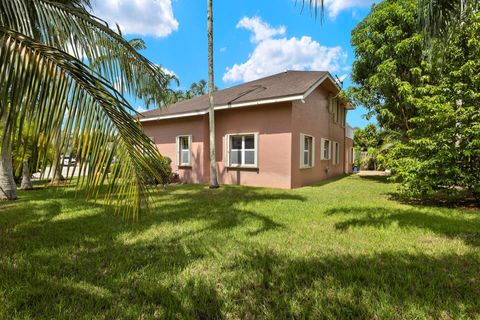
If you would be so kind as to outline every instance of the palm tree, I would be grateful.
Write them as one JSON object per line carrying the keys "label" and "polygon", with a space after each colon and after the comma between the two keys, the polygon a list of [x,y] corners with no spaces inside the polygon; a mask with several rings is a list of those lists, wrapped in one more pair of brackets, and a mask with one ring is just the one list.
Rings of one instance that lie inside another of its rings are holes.
{"label": "palm tree", "polygon": [[[0,117],[2,124],[0,171],[0,198],[15,199],[15,186],[12,173],[11,149],[15,141],[19,141],[25,126],[33,132],[33,141],[40,151],[35,167],[44,168],[48,165],[45,146],[51,145],[59,137],[60,154],[64,154],[68,146],[81,151],[77,156],[79,171],[87,173],[78,180],[77,184],[86,188],[87,196],[97,197],[103,183],[108,182],[105,199],[107,203],[114,203],[126,213],[136,217],[148,191],[147,183],[154,177],[161,182],[165,179],[166,170],[163,159],[149,138],[145,136],[137,119],[130,115],[134,110],[122,96],[127,93],[145,101],[146,105],[153,104],[160,105],[169,93],[167,87],[171,77],[164,74],[159,66],[152,63],[142,56],[122,37],[110,29],[106,23],[88,13],[85,7],[89,0],[56,1],[44,0],[1,0],[0,6]],[[117,164],[109,175],[111,162],[114,158]]]}
{"label": "palm tree", "polygon": [[206,94],[207,86],[207,82],[204,80],[202,79],[197,82],[192,83],[189,90],[187,91],[187,95],[189,95],[191,99],[191,97],[200,96]]}
{"label": "palm tree", "polygon": [[[439,38],[450,29],[461,22],[464,18],[466,13],[470,11],[478,11],[480,8],[480,0],[418,0],[419,14],[418,13],[419,25],[420,27],[427,38],[437,37]],[[324,0],[302,0],[302,11],[305,5],[307,5],[314,11],[316,17],[319,12],[321,17],[323,17],[325,7],[324,6]]]}
{"label": "palm tree", "polygon": [[209,106],[209,115],[210,157],[210,188],[218,188],[219,186],[217,176],[216,158],[215,145],[215,133],[214,110],[214,76],[213,53],[213,19],[212,0],[207,0],[208,2],[207,18],[208,24],[208,84]]}
{"label": "palm tree", "polygon": [[435,38],[442,39],[447,39],[446,34],[462,22],[468,12],[474,11],[478,11],[480,7],[480,0],[419,0],[419,23],[427,39]]}

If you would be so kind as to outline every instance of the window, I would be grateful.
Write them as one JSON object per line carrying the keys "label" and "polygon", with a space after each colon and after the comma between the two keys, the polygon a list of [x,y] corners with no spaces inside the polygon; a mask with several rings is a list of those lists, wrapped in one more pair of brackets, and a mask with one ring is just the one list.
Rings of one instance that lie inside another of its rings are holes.
{"label": "window", "polygon": [[341,108],[340,104],[338,104],[338,100],[335,106],[334,119],[335,123],[339,123]]}
{"label": "window", "polygon": [[340,146],[338,142],[333,142],[333,165],[335,165],[339,164],[340,152],[339,148]]}
{"label": "window", "polygon": [[346,122],[346,110],[343,104],[339,103],[338,98],[330,94],[329,99],[329,111],[332,115],[333,113],[333,118],[334,122],[343,126],[345,126]]}
{"label": "window", "polygon": [[177,139],[177,165],[180,166],[191,166],[191,148],[192,136],[188,135],[184,135],[186,136],[178,136]]}
{"label": "window", "polygon": [[346,113],[347,111],[344,106],[341,107],[341,111],[340,124],[343,126],[345,126],[346,122]]}
{"label": "window", "polygon": [[303,168],[309,168],[314,166],[314,153],[315,139],[311,136],[303,134],[300,134],[300,167]]}
{"label": "window", "polygon": [[331,158],[331,141],[326,139],[321,138],[321,160],[330,160]]}
{"label": "window", "polygon": [[338,103],[338,99],[331,94],[330,93],[329,100],[329,112],[333,114],[336,112],[336,107]]}
{"label": "window", "polygon": [[234,135],[226,135],[227,147],[227,156],[226,154],[227,162],[228,167],[257,167],[257,158],[258,134],[236,134]]}

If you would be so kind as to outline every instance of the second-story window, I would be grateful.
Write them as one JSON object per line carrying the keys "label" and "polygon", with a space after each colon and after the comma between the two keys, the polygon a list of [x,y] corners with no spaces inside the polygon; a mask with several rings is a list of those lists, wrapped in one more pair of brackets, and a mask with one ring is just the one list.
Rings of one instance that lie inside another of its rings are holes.
{"label": "second-story window", "polygon": [[333,154],[332,159],[333,165],[338,165],[340,161],[340,146],[338,142],[333,142]]}

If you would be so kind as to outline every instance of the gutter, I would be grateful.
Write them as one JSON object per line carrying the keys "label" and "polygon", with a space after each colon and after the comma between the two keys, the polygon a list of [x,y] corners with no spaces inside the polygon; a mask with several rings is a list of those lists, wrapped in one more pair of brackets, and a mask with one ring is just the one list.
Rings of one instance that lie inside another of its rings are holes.
{"label": "gutter", "polygon": [[[260,100],[248,102],[232,104],[222,105],[214,107],[214,111],[220,110],[224,110],[228,109],[244,107],[260,105],[265,104],[270,104],[274,103],[291,101],[302,100],[304,99],[304,95],[294,95],[296,96],[291,96],[279,98],[271,99]],[[140,122],[145,122],[177,118],[196,116],[208,114],[208,110],[202,110],[202,111],[183,113],[168,115],[162,115],[154,117],[144,118],[139,119]]]}

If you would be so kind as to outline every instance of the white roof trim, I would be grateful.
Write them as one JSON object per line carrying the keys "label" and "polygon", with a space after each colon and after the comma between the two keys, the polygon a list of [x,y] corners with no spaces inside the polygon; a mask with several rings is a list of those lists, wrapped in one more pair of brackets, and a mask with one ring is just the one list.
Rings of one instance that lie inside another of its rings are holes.
{"label": "white roof trim", "polygon": [[[322,84],[325,79],[330,79],[340,91],[341,89],[329,73],[327,73],[313,84],[303,95],[297,95],[277,98],[260,100],[256,100],[248,102],[240,103],[234,103],[215,107],[214,110],[223,110],[233,108],[245,107],[266,104],[291,101],[302,100],[306,99],[315,89]],[[140,118],[139,122],[144,122],[185,117],[195,116],[207,114],[209,110],[204,110],[195,112],[183,113],[168,115],[161,115],[156,117],[146,118]]]}
{"label": "white roof trim", "polygon": [[253,106],[257,105],[274,103],[281,102],[300,100],[303,98],[303,95],[298,95],[294,96],[290,96],[286,97],[269,99],[261,100],[257,100],[243,103],[231,104],[224,105],[215,107],[214,109],[217,110],[221,110],[225,109],[242,107]]}
{"label": "white roof trim", "polygon": [[[216,106],[213,110],[222,110],[234,108],[245,107],[266,104],[281,102],[293,101],[298,100],[302,100],[304,95],[297,95],[295,96],[291,96],[279,98],[252,101],[243,103],[231,104]],[[140,122],[146,122],[160,120],[178,118],[194,116],[203,115],[208,113],[208,110],[202,110],[204,111],[191,112],[187,113],[183,113],[168,115],[161,115],[156,117],[144,118],[139,119]]]}
{"label": "white roof trim", "polygon": [[155,117],[145,118],[140,118],[139,121],[142,122],[146,122],[160,120],[169,119],[186,117],[202,115],[206,114],[209,111],[199,111],[197,112],[193,112],[176,114],[168,115],[163,115]]}

